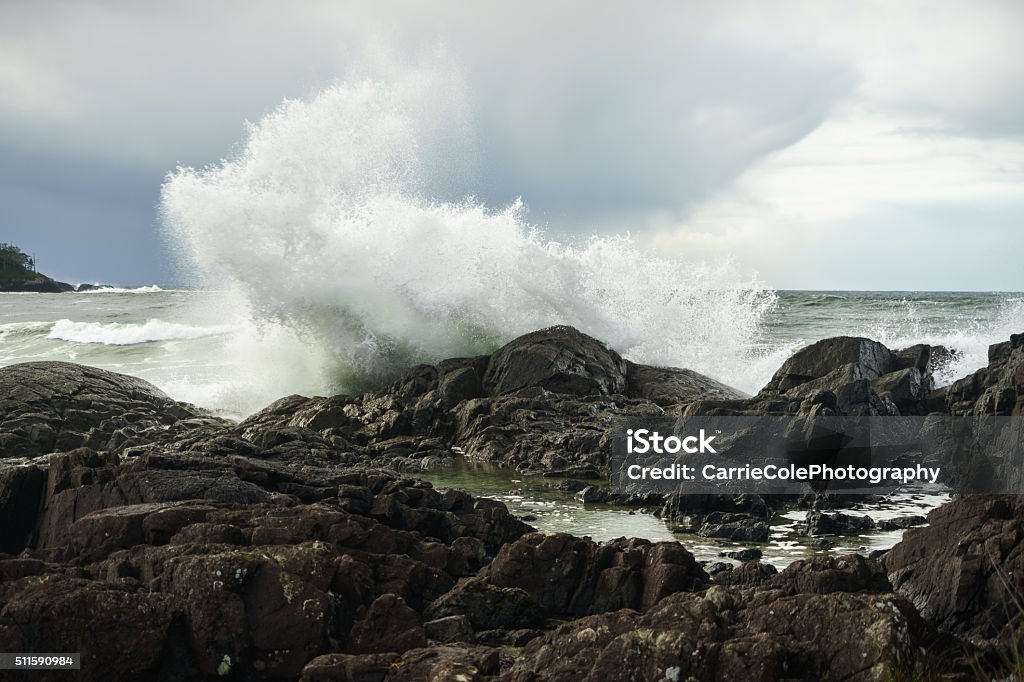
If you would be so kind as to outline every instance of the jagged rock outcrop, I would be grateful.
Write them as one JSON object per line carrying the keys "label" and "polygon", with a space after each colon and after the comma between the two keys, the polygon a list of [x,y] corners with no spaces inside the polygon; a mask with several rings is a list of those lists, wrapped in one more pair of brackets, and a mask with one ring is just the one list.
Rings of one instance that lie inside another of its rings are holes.
{"label": "jagged rock outcrop", "polygon": [[529,682],[544,679],[626,681],[641,680],[812,679],[880,680],[913,677],[916,670],[927,670],[932,635],[907,600],[895,595],[807,594],[777,598],[767,593],[715,586],[701,594],[681,593],[668,597],[646,614],[626,610],[578,619],[530,642],[502,680]]}
{"label": "jagged rock outcrop", "polygon": [[532,533],[502,547],[494,559],[479,575],[488,583],[500,588],[519,588],[525,590],[548,616],[582,615],[624,608],[648,609],[669,593],[698,589],[708,584],[708,576],[688,551],[676,542],[652,543],[646,540],[631,538],[599,544],[587,538],[579,538],[563,533],[546,534]]}
{"label": "jagged rock outcrop", "polygon": [[224,425],[228,422],[209,417],[205,412],[172,400],[149,382],[130,376],[64,362],[30,362],[0,368],[0,458],[32,457],[56,451],[69,451],[82,446],[119,452],[134,444],[147,444],[167,438],[166,430],[173,424],[182,429],[192,426]]}
{"label": "jagged rock outcrop", "polygon": [[630,397],[649,400],[664,408],[668,408],[701,399],[720,400],[740,399],[748,397],[740,391],[694,371],[682,368],[670,368],[641,365],[627,361],[628,373],[628,382],[627,393]]}
{"label": "jagged rock outcrop", "polygon": [[63,282],[57,281],[42,275],[36,275],[31,278],[15,282],[8,282],[0,284],[0,292],[33,293],[62,293],[71,292],[76,290],[76,286]]}
{"label": "jagged rock outcrop", "polygon": [[504,346],[490,356],[483,378],[483,384],[490,395],[495,396],[509,393],[527,387],[539,387],[554,393],[584,396],[624,394],[627,386],[627,365],[618,353],[611,350],[603,343],[572,328],[563,326],[550,328],[527,334]]}
{"label": "jagged rock outcrop", "polygon": [[[400,652],[427,644],[419,614],[433,601],[451,590],[459,578],[474,575],[497,550],[529,530],[500,504],[379,472],[309,466],[295,469],[235,456],[216,458],[148,453],[121,463],[99,454],[81,451],[47,457],[46,487],[21,559],[0,554],[0,648],[7,651],[82,650],[89,672],[82,679],[193,679],[230,672],[236,679],[296,679],[310,659],[340,648],[353,653]],[[128,636],[125,609],[146,621],[115,656],[104,654],[112,641]],[[381,629],[386,621],[399,630]]]}
{"label": "jagged rock outcrop", "polygon": [[1018,496],[969,495],[953,501],[929,513],[927,527],[910,529],[899,543],[882,558],[893,587],[914,603],[923,616],[942,629],[956,634],[995,637],[1010,624],[1018,628],[1024,616],[1024,499]]}
{"label": "jagged rock outcrop", "polygon": [[919,345],[894,352],[877,341],[859,337],[832,337],[817,342],[798,351],[786,361],[755,397],[744,400],[703,400],[691,403],[685,409],[685,414],[776,414],[877,416],[882,415],[924,415],[936,410],[945,411],[945,394],[935,391],[933,374],[937,360],[950,352],[943,348]]}
{"label": "jagged rock outcrop", "polygon": [[488,356],[446,360],[435,366],[417,365],[389,387],[356,397],[304,398],[295,395],[278,401],[239,424],[238,434],[246,440],[279,453],[340,450],[343,461],[371,463],[412,471],[450,456],[453,446],[475,458],[511,465],[524,472],[563,470],[569,475],[592,476],[605,472],[610,456],[609,418],[616,415],[662,415],[666,410],[698,399],[743,399],[744,394],[689,369],[651,367],[629,362],[603,343],[572,328],[559,325],[519,337]]}
{"label": "jagged rock outcrop", "polygon": [[[569,475],[599,473],[607,463],[610,416],[710,410],[726,413],[821,414],[924,414],[946,408],[968,415],[1019,414],[1021,337],[993,347],[989,367],[947,390],[931,391],[932,347],[892,351],[865,339],[831,339],[799,352],[756,397],[747,397],[690,371],[637,366],[576,330],[555,327],[514,341],[494,354],[413,368],[388,388],[358,396],[286,397],[237,425],[171,400],[144,381],[65,363],[33,363],[0,369],[0,651],[82,651],[81,680],[118,680],[587,679],[904,679],[934,672],[1009,674],[999,656],[1019,647],[1024,508],[1016,497],[967,496],[931,513],[928,527],[909,530],[901,543],[878,558],[815,556],[780,570],[749,555],[739,568],[717,567],[712,579],[681,543],[623,539],[602,543],[568,535],[535,533],[500,503],[433,486],[375,466],[392,463],[411,468],[448,457],[453,447],[525,470]],[[663,499],[662,514],[703,534],[766,529],[777,500],[747,494]],[[866,523],[816,509],[807,517],[810,530],[832,533]]]}
{"label": "jagged rock outcrop", "polygon": [[1024,414],[1024,334],[1013,334],[1009,340],[990,346],[988,353],[988,366],[952,384],[947,391],[948,411],[954,415],[983,416],[1019,416]]}

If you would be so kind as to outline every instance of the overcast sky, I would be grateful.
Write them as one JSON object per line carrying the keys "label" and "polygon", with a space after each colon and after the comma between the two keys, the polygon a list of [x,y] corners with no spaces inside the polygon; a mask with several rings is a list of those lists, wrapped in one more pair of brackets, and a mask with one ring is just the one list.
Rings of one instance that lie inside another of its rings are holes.
{"label": "overcast sky", "polygon": [[303,98],[336,81],[388,73],[442,46],[462,70],[471,98],[476,171],[462,189],[498,208],[522,196],[532,221],[559,237],[624,231],[661,252],[712,262],[731,255],[741,267],[776,288],[865,289],[1024,290],[1024,246],[1024,2],[683,3],[519,2],[514,3],[166,2],[48,2],[5,0],[0,6],[0,241],[11,241],[36,254],[41,270],[68,280],[140,284],[173,282],[179,276],[161,236],[156,209],[163,177],[179,164],[200,167],[231,155],[245,137],[244,121],[256,121],[286,98]]}

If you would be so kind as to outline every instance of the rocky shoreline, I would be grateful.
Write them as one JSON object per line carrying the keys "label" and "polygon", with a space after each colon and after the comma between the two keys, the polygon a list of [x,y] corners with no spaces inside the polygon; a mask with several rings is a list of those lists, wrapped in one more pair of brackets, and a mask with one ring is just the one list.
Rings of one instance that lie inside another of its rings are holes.
{"label": "rocky shoreline", "polygon": [[71,293],[95,291],[115,288],[111,285],[93,284],[86,283],[75,285],[55,280],[39,274],[34,278],[23,281],[0,284],[0,293]]}
{"label": "rocky shoreline", "polygon": [[[839,679],[862,680],[1004,677],[1019,669],[1024,591],[1024,502],[1015,496],[965,495],[939,508],[891,550],[867,556],[816,556],[778,571],[749,552],[737,568],[699,564],[682,544],[631,538],[602,543],[565,534],[539,534],[498,502],[432,486],[413,476],[450,460],[454,451],[530,473],[542,473],[569,482],[606,476],[609,467],[610,417],[676,414],[867,415],[1020,415],[1024,410],[1024,334],[990,348],[989,366],[947,387],[935,388],[931,372],[954,351],[926,345],[895,351],[869,339],[828,338],[793,355],[758,394],[750,397],[690,370],[639,366],[573,328],[557,327],[522,336],[490,355],[415,367],[387,388],[358,396],[286,397],[237,424],[172,400],[143,380],[67,363],[25,363],[0,370],[0,652],[81,651],[81,672],[11,674],[9,679],[152,680],[594,680]],[[774,501],[739,497],[658,500],[663,515],[690,523],[702,534],[757,542]],[[807,533],[829,535],[858,522],[829,511],[823,496],[808,513]]]}

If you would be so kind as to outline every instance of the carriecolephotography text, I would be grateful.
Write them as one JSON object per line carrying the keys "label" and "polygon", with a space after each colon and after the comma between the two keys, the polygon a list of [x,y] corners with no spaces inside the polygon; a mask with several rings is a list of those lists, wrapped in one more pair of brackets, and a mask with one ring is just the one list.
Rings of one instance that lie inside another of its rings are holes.
{"label": "carriecolephotography text", "polygon": [[717,493],[797,494],[810,491],[838,490],[868,494],[891,492],[906,484],[937,486],[959,480],[962,493],[1024,493],[1024,420],[1013,417],[978,418],[886,416],[864,417],[810,416],[698,417],[617,418],[613,427],[612,487],[616,493],[637,494],[652,492],[679,495]]}

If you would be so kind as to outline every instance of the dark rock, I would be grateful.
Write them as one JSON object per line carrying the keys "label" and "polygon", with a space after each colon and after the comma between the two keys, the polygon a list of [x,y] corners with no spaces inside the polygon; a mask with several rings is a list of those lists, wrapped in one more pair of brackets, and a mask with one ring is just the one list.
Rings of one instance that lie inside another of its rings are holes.
{"label": "dark rock", "polygon": [[81,653],[82,673],[74,676],[87,680],[138,680],[157,679],[159,672],[168,668],[168,662],[161,659],[169,641],[175,636],[173,599],[170,595],[147,593],[128,585],[79,579],[49,572],[41,575],[0,582],[0,650],[7,652],[55,652],[72,651]]}
{"label": "dark rock", "polygon": [[423,623],[426,636],[431,640],[449,643],[454,642],[466,642],[471,641],[473,634],[473,629],[466,615],[459,614],[440,618]]}
{"label": "dark rock", "polygon": [[757,548],[748,548],[743,550],[733,551],[728,551],[722,552],[719,556],[735,559],[741,561],[756,561],[761,559],[763,555],[762,551]]}
{"label": "dark rock", "polygon": [[426,633],[418,614],[408,606],[402,598],[392,594],[384,594],[377,598],[371,605],[365,617],[354,626],[349,636],[347,648],[350,653],[360,654],[393,652],[402,653],[409,650],[426,646]]}
{"label": "dark rock", "polygon": [[931,374],[916,367],[911,367],[889,373],[872,382],[872,386],[882,397],[891,401],[900,411],[902,415],[926,414],[919,406],[926,400],[934,389],[934,381]]}
{"label": "dark rock", "polygon": [[82,446],[120,451],[133,442],[151,442],[168,436],[167,427],[180,421],[204,416],[202,411],[172,400],[151,384],[141,379],[99,369],[61,362],[30,362],[0,368],[0,457],[32,457],[56,451],[69,451]]}
{"label": "dark rock", "polygon": [[964,356],[962,351],[939,345],[930,347],[928,369],[934,373],[938,373],[946,371],[952,364],[959,361]]}
{"label": "dark rock", "polygon": [[57,281],[43,275],[39,275],[34,278],[19,282],[10,282],[0,286],[0,292],[35,293],[62,293],[74,291],[76,287],[67,283]]}
{"label": "dark rock", "polygon": [[590,485],[584,481],[570,478],[558,482],[554,487],[557,490],[561,490],[575,493],[581,491]]}
{"label": "dark rock", "polygon": [[573,477],[577,477],[587,479],[596,479],[600,477],[600,472],[598,468],[593,466],[579,466],[575,467],[546,471],[542,475],[547,478],[567,478],[574,481]]}
{"label": "dark rock", "polygon": [[521,588],[531,595],[548,615],[579,615],[622,608],[647,609],[666,595],[676,591],[698,589],[707,583],[708,576],[688,552],[678,543],[653,543],[638,539],[618,540],[599,545],[588,539],[559,534],[529,534],[503,547],[491,562],[479,575],[494,586]]}
{"label": "dark rock", "polygon": [[954,415],[1018,416],[1024,414],[1024,334],[1013,334],[1010,340],[989,346],[989,365],[953,383],[947,390],[948,410]]}
{"label": "dark rock", "polygon": [[570,327],[558,326],[523,335],[492,354],[483,383],[492,394],[505,394],[529,386],[541,387],[551,392],[586,396],[624,393],[627,383],[625,361],[601,342]]}
{"label": "dark rock", "polygon": [[400,656],[396,654],[377,654],[357,656],[338,654],[330,654],[318,657],[309,662],[302,673],[301,682],[409,682],[438,681],[481,682],[497,674],[500,668],[500,658],[496,649],[482,646],[460,644],[456,646],[442,646],[414,649]]}
{"label": "dark rock", "polygon": [[11,466],[0,470],[0,527],[3,531],[0,535],[0,552],[15,554],[21,552],[25,547],[37,521],[39,510],[42,505],[46,481],[46,471],[36,466]]}
{"label": "dark rock", "polygon": [[937,624],[941,629],[958,634],[994,637],[1007,623],[1016,621],[1020,614],[1020,596],[1024,591],[1024,501],[1020,496],[988,496],[976,495],[957,499],[934,510],[928,515],[928,527],[908,529],[901,541],[881,558],[894,588],[916,604],[924,618]]}
{"label": "dark rock", "polygon": [[[437,465],[453,449],[477,459],[503,464],[524,473],[597,480],[606,478],[611,451],[610,418],[616,415],[662,415],[665,411],[656,401],[738,396],[742,394],[689,370],[654,368],[628,363],[598,341],[568,327],[554,327],[517,338],[490,356],[447,360],[434,367],[425,365],[412,368],[389,387],[357,396],[322,398],[287,397],[239,423],[231,443],[204,435],[203,450],[222,452],[226,448],[252,448],[277,461],[301,461],[311,456],[334,463],[362,464],[414,472]],[[181,448],[196,451],[200,443],[189,443]],[[667,382],[658,390],[658,376]]]}
{"label": "dark rock", "polygon": [[882,502],[884,498],[880,496],[857,493],[853,494],[826,491],[813,495],[808,495],[800,500],[800,508],[810,508],[815,511],[843,509],[859,504],[870,504]]}
{"label": "dark rock", "polygon": [[393,667],[401,658],[398,654],[391,653],[364,655],[352,655],[333,653],[314,658],[303,668],[301,682],[382,682],[387,679]]}
{"label": "dark rock", "polygon": [[753,561],[746,561],[729,571],[719,573],[715,577],[715,583],[722,585],[745,586],[751,587],[772,585],[779,570],[772,564]]}
{"label": "dark rock", "polygon": [[706,516],[697,533],[703,537],[710,537],[727,539],[739,542],[762,542],[768,540],[770,532],[768,524],[760,517],[749,514],[733,514],[721,512],[714,512]]}
{"label": "dark rock", "polygon": [[74,523],[69,530],[69,541],[77,556],[94,561],[102,559],[117,549],[126,549],[142,544],[159,545],[167,543],[174,534],[186,526],[205,521],[215,508],[208,505],[198,505],[181,502],[158,502],[105,508],[87,514]]}
{"label": "dark rock", "polygon": [[439,391],[441,398],[451,405],[467,400],[484,397],[485,393],[480,377],[472,367],[461,367],[445,374],[440,382]]}
{"label": "dark rock", "polygon": [[520,629],[516,630],[493,630],[481,632],[476,635],[476,642],[482,644],[494,646],[503,646],[520,648],[524,646],[530,641],[542,635],[543,631],[539,629]]}
{"label": "dark rock", "polygon": [[575,494],[575,499],[586,504],[593,504],[607,502],[609,495],[607,491],[597,486],[588,486]]}
{"label": "dark rock", "polygon": [[628,383],[627,391],[630,397],[649,400],[660,406],[665,407],[697,400],[734,400],[748,397],[744,393],[708,377],[688,369],[657,367],[636,364],[627,361]]}
{"label": "dark rock", "polygon": [[424,680],[480,682],[490,679],[500,671],[500,656],[498,651],[492,647],[461,644],[457,646],[440,646],[427,649],[418,649],[407,652],[393,666],[387,678],[389,682],[420,682]]}
{"label": "dark rock", "polygon": [[821,340],[797,352],[785,362],[762,391],[785,393],[797,386],[825,377],[839,369],[851,366],[850,376],[855,379],[874,380],[889,372],[892,361],[892,354],[883,344],[865,338],[853,337],[834,337]]}
{"label": "dark rock", "polygon": [[900,679],[928,669],[936,657],[928,651],[930,632],[907,601],[895,595],[857,595],[839,594],[752,598],[733,588],[713,587],[701,594],[680,593],[669,597],[645,614],[624,610],[578,619],[530,642],[504,678],[514,682],[542,679],[597,679],[610,681],[676,679],[792,679],[796,672],[801,679]]}
{"label": "dark rock", "polygon": [[923,346],[894,353],[878,342],[858,337],[835,337],[822,340],[799,351],[786,361],[764,388],[754,398],[738,400],[701,399],[685,406],[684,415],[856,415],[872,416],[901,414],[926,415],[932,411],[936,403],[932,373],[936,364],[930,361],[931,348]]}
{"label": "dark rock", "polygon": [[[525,471],[602,479],[607,473],[611,417],[709,409],[726,414],[878,414],[931,409],[942,397],[913,388],[917,371],[926,384],[936,354],[926,346],[893,353],[863,339],[832,340],[801,352],[763,393],[747,399],[687,370],[649,368],[627,362],[599,342],[566,327],[523,336],[493,355],[413,367],[387,388],[357,396],[286,397],[237,425],[171,400],[143,381],[63,363],[34,363],[0,370],[0,477],[0,651],[82,650],[82,681],[201,679],[481,679],[501,673],[499,656],[506,656],[507,679],[620,679],[815,678],[884,679],[923,675],[933,663],[932,632],[911,604],[950,633],[997,638],[1014,629],[1023,514],[1014,498],[964,498],[879,558],[814,556],[779,572],[747,549],[738,568],[712,564],[716,585],[681,544],[625,539],[602,543],[563,534],[535,534],[502,504],[381,470],[442,462],[452,448]],[[797,498],[668,496],[660,509],[664,519],[743,543],[768,539],[771,508]],[[1003,408],[1016,381],[1018,344],[995,346],[988,372],[950,398],[960,409]],[[811,532],[862,532],[870,522],[814,509],[805,526]],[[593,501],[600,487],[577,489]],[[552,631],[551,619],[576,619]],[[515,663],[508,648],[526,647]],[[641,501],[618,494],[608,502]],[[952,670],[945,658],[932,670]],[[890,580],[907,599],[890,594]]]}
{"label": "dark rock", "polygon": [[707,516],[716,512],[742,515],[767,521],[770,511],[764,499],[758,495],[748,494],[731,495],[693,494],[671,494],[665,497],[658,515],[667,521],[671,521],[690,532],[696,532],[704,522]]}
{"label": "dark rock", "polygon": [[793,562],[778,575],[773,584],[788,594],[827,594],[837,592],[860,593],[888,593],[893,591],[887,578],[885,567],[879,562],[856,555],[846,555],[838,557],[819,555],[809,559]]}
{"label": "dark rock", "polygon": [[505,630],[537,627],[543,622],[544,614],[536,600],[525,590],[519,587],[499,587],[479,578],[469,578],[461,581],[449,592],[436,599],[425,611],[426,617],[433,620],[459,616],[464,617],[472,628],[477,631],[497,629]]}
{"label": "dark rock", "polygon": [[904,349],[892,351],[890,357],[889,372],[895,372],[907,369],[917,369],[923,372],[929,369],[931,362],[932,347],[926,344],[917,344]]}
{"label": "dark rock", "polygon": [[927,520],[924,516],[916,515],[900,517],[878,521],[876,525],[879,530],[886,531],[905,529],[926,524]]}
{"label": "dark rock", "polygon": [[[743,513],[765,519],[770,515],[770,510],[766,502],[761,496],[747,493],[732,496],[720,495],[715,496],[710,511]],[[698,505],[703,504],[700,496],[687,496],[694,498]]]}
{"label": "dark rock", "polygon": [[839,512],[824,512],[812,510],[808,512],[806,518],[799,526],[799,530],[804,534],[813,536],[822,535],[837,535],[858,534],[874,528],[876,524],[867,516],[856,516]]}
{"label": "dark rock", "polygon": [[724,571],[732,570],[734,565],[724,562],[712,562],[705,565],[705,569],[708,574],[713,577]]}
{"label": "dark rock", "polygon": [[[207,434],[181,439],[174,422],[160,429],[172,439],[128,458],[84,448],[36,460],[34,467],[6,467],[2,500],[5,520],[20,529],[14,548],[34,558],[0,561],[0,643],[12,650],[60,650],[68,644],[83,652],[82,680],[198,679],[226,674],[248,679],[296,679],[312,657],[350,646],[358,650],[425,645],[419,614],[428,604],[451,590],[458,578],[475,573],[498,548],[529,530],[501,504],[455,491],[438,492],[426,484],[384,472],[343,467],[307,454],[303,460],[277,458],[249,442],[246,452],[263,458],[211,453],[206,447],[231,426],[212,420],[187,428]],[[404,626],[401,631],[385,630],[381,623]],[[32,487],[32,471],[38,471],[39,488]],[[136,627],[133,613],[147,622]],[[42,629],[24,629],[30,621]],[[27,501],[16,496],[29,491]]]}

